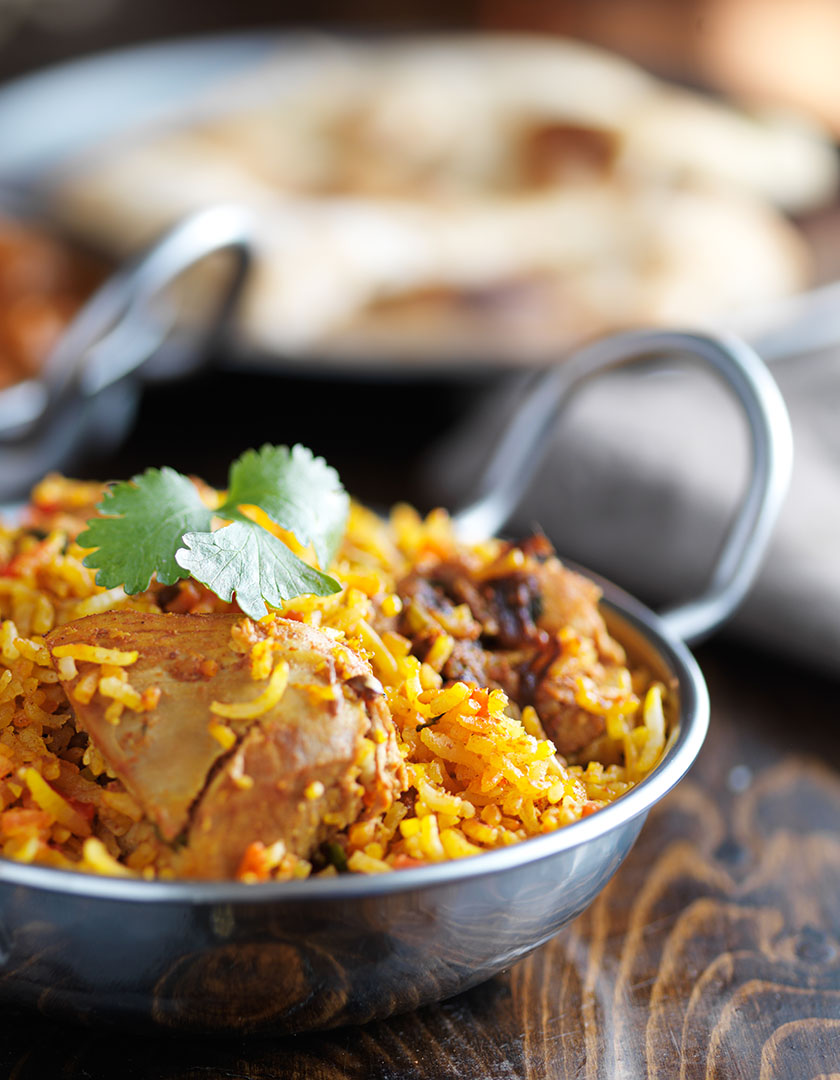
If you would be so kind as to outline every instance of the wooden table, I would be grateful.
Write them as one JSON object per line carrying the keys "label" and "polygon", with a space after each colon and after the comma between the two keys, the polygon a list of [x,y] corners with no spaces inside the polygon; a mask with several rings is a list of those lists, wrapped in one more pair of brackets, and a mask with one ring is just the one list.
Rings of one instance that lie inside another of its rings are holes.
{"label": "wooden table", "polygon": [[718,1080],[807,1080],[840,1074],[840,747],[836,735],[838,684],[720,640],[699,651],[712,694],[712,725],[708,740],[690,776],[652,813],[631,856],[596,903],[556,938],[502,976],[447,1003],[366,1027],[278,1040],[224,1042],[141,1038],[56,1026],[31,1015],[7,1015],[0,1044],[0,1075],[15,1080],[82,1077],[89,1080],[252,1080],[280,1077],[307,1078],[506,1080],[519,1077],[630,1080],[643,1077]]}

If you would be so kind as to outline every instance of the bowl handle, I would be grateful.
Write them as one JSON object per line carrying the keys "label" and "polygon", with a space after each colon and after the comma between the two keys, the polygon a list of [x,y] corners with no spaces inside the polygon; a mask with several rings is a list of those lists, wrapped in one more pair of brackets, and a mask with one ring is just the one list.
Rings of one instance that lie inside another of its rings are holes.
{"label": "bowl handle", "polygon": [[213,254],[226,251],[234,260],[233,270],[220,302],[200,332],[209,335],[223,325],[239,295],[251,261],[253,225],[249,214],[238,207],[222,205],[197,211],[176,224],[136,260],[109,277],[76,316],[45,365],[44,378],[49,394],[48,410],[53,410],[72,396],[93,397],[108,386],[137,371],[153,357],[172,329],[174,311],[161,312],[160,298],[183,273]]}
{"label": "bowl handle", "polygon": [[[233,268],[219,301],[195,332],[175,374],[184,374],[186,360],[193,368],[204,355],[198,344],[222,329],[240,294],[252,258],[254,229],[249,213],[235,206],[220,205],[198,211],[177,223],[140,256],[108,277],[77,313],[49,355],[40,375],[9,387],[0,396],[0,444],[5,452],[15,450],[20,464],[29,450],[38,446],[63,414],[150,363],[171,332],[177,317],[171,307],[164,312],[161,297],[183,273],[213,254],[224,252],[233,259]],[[4,496],[8,485],[0,484]]]}
{"label": "bowl handle", "polygon": [[751,472],[746,489],[701,596],[663,610],[661,616],[671,634],[690,643],[708,635],[728,618],[739,605],[755,579],[790,482],[793,454],[790,420],[778,386],[755,351],[734,335],[652,330],[623,333],[588,345],[538,377],[503,433],[480,479],[477,498],[453,516],[458,537],[470,541],[496,534],[511,514],[547,451],[550,433],[560,410],[583,384],[602,373],[637,362],[672,358],[677,354],[698,360],[712,368],[730,388],[743,412],[750,432]]}
{"label": "bowl handle", "polygon": [[[48,358],[41,375],[10,387],[0,395],[0,499],[15,499],[48,470],[62,465],[91,436],[108,440],[127,423],[137,397],[136,377],[143,368],[146,376],[168,377],[188,373],[208,358],[208,342],[224,329],[239,295],[253,256],[255,227],[250,213],[242,208],[222,205],[201,210],[180,221],[138,258],[109,277],[79,311]],[[169,287],[191,267],[221,252],[230,266],[206,310],[186,328]],[[104,404],[105,418],[87,407],[96,400]],[[157,373],[150,370],[159,356],[162,360]]]}

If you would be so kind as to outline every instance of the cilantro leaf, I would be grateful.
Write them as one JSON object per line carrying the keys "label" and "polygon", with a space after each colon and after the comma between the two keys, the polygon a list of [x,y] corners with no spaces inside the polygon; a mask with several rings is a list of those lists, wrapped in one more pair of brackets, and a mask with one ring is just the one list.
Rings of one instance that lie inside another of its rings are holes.
{"label": "cilantro leaf", "polygon": [[[268,605],[279,606],[286,600],[304,593],[324,595],[340,590],[340,585],[296,556],[280,539],[242,513],[241,506],[256,505],[276,524],[294,534],[301,543],[312,545],[322,566],[328,565],[341,540],[350,503],[334,470],[303,447],[264,446],[258,451],[248,450],[230,467],[228,500],[215,511],[207,508],[191,480],[170,468],[152,469],[109,490],[98,507],[103,516],[91,520],[78,542],[93,549],[84,559],[84,565],[98,569],[97,583],[109,588],[121,585],[131,594],[148,589],[153,575],[165,586],[191,574],[227,601],[235,595],[244,612],[259,619]],[[212,532],[213,518],[226,518],[233,523]]]}
{"label": "cilantro leaf", "polygon": [[175,554],[186,531],[209,530],[213,514],[203,503],[193,483],[186,477],[170,468],[150,469],[128,482],[117,484],[106,493],[98,508],[104,516],[89,520],[87,529],[77,539],[83,547],[97,548],[83,559],[84,566],[98,569],[95,581],[108,589],[122,584],[127,593],[134,594],[147,589],[154,574],[162,584],[169,585],[189,574],[175,561]]}
{"label": "cilantro leaf", "polygon": [[240,609],[256,620],[266,614],[267,606],[278,607],[286,600],[302,594],[326,595],[339,591],[341,587],[336,581],[305,563],[277,538],[263,528],[247,520],[240,520],[214,532],[187,532],[183,537],[184,546],[176,552],[175,559],[181,567],[223,599],[230,601],[235,593]]}
{"label": "cilantro leaf", "polygon": [[302,545],[312,544],[321,567],[327,567],[335,554],[344,531],[350,501],[335,471],[307,448],[297,444],[292,447],[265,445],[259,451],[248,450],[230,467],[228,499],[219,510],[220,516],[232,516],[237,507],[247,504],[257,505],[280,527],[293,533]]}

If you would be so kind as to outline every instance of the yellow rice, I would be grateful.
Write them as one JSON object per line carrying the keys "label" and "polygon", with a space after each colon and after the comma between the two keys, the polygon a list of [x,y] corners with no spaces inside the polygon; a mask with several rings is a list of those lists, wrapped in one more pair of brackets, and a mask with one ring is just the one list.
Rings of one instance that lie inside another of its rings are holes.
{"label": "yellow rice", "polygon": [[[344,588],[327,598],[301,597],[289,602],[279,614],[322,628],[334,637],[337,650],[352,649],[366,656],[384,687],[409,778],[410,797],[394,802],[384,814],[351,825],[332,846],[351,872],[374,873],[469,856],[550,832],[574,822],[618,798],[654,768],[667,745],[670,707],[664,687],[643,670],[620,669],[608,686],[598,686],[584,674],[577,683],[577,704],[606,718],[606,734],[598,742],[599,760],[566,761],[556,753],[533,707],[518,710],[502,692],[460,683],[444,688],[441,673],[454,641],[441,633],[422,664],[402,635],[374,629],[376,611],[397,616],[403,605],[396,591],[397,579],[424,558],[454,556],[457,547],[447,515],[437,510],[423,520],[410,507],[396,507],[387,523],[354,504],[342,550],[331,571]],[[47,532],[38,536],[28,527],[0,527],[0,853],[9,858],[112,875],[172,876],[167,850],[121,782],[109,774],[101,755],[75,727],[71,710],[43,638],[53,627],[94,612],[119,609],[158,611],[154,590],[128,598],[121,589],[103,590],[82,562],[85,552],[71,539],[90,514],[101,488],[52,476],[35,490],[30,520]],[[99,693],[110,699],[115,723],[124,709],[154,709],[154,695],[138,695],[129,678],[137,654],[75,645],[54,650],[62,677],[72,677],[76,660],[100,665],[76,685],[75,697]],[[248,881],[336,873],[334,866],[313,868],[278,844],[260,846],[257,862],[244,860],[239,877]],[[263,640],[251,647],[252,675],[270,680],[263,695],[245,706],[249,717],[272,708],[284,691],[287,670]],[[472,557],[496,574],[503,559],[515,570],[523,553],[493,540],[471,547]],[[242,705],[214,702],[207,727],[224,748],[236,738],[224,720],[242,718]],[[190,611],[224,610],[230,607],[194,585]],[[564,651],[584,657],[593,645],[568,628],[559,635]]]}

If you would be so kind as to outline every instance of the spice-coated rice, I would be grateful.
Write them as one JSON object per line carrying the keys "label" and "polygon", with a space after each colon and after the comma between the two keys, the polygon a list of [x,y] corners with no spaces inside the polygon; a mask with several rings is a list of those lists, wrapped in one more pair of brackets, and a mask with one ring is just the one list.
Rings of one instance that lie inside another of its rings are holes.
{"label": "spice-coated rice", "polygon": [[[327,630],[338,644],[365,655],[384,689],[408,776],[409,790],[383,813],[355,822],[334,837],[323,861],[299,858],[281,842],[248,844],[237,876],[252,881],[340,872],[375,873],[473,855],[558,829],[594,812],[622,795],[654,769],[667,744],[673,704],[665,687],[641,667],[615,664],[606,684],[587,672],[593,643],[569,628],[560,631],[558,649],[575,664],[577,705],[605,716],[606,730],[593,746],[566,760],[556,752],[531,704],[520,709],[503,691],[459,681],[446,685],[441,673],[456,639],[440,631],[421,662],[408,638],[389,628],[404,607],[395,584],[408,571],[459,552],[447,515],[437,510],[424,519],[406,506],[397,507],[387,522],[354,504],[343,546],[331,572],[344,588],[330,597],[298,597],[278,614]],[[21,524],[0,528],[0,850],[6,858],[104,874],[167,878],[177,874],[177,863],[155,829],[74,720],[73,708],[58,679],[73,675],[76,661],[94,662],[93,676],[76,684],[74,693],[107,696],[114,723],[126,708],[138,712],[155,708],[154,693],[138,694],[131,684],[131,655],[80,653],[84,646],[69,646],[53,661],[43,639],[52,628],[86,615],[112,610],[160,611],[163,593],[158,585],[130,598],[120,588],[103,590],[82,562],[85,553],[74,540],[101,495],[101,486],[50,476],[37,487]],[[232,608],[189,578],[166,594],[167,610],[198,613]],[[470,547],[469,557],[479,569],[519,557],[512,546],[492,540]],[[251,668],[269,679],[265,708],[284,690],[282,665],[272,670],[256,643]],[[223,747],[231,741],[232,706],[219,705],[208,718],[211,732]],[[306,797],[321,796],[315,783]]]}

